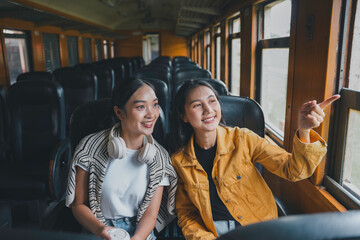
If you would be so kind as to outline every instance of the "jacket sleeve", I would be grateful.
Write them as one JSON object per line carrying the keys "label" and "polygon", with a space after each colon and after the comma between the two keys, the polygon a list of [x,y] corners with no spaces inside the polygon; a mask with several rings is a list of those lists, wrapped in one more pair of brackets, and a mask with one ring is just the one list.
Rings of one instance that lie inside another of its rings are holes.
{"label": "jacket sleeve", "polygon": [[176,194],[176,210],[178,218],[178,223],[181,228],[186,240],[209,240],[216,239],[215,235],[211,232],[207,230],[199,212],[193,204],[189,198],[187,193],[184,187],[184,184],[181,178],[179,176],[178,182],[178,186]]}
{"label": "jacket sleeve", "polygon": [[267,170],[277,175],[290,181],[298,181],[310,177],[325,155],[327,150],[325,141],[314,131],[312,129],[310,135],[311,143],[305,143],[301,142],[296,133],[293,142],[293,152],[289,153],[283,149],[270,143],[265,139],[261,138],[254,133],[250,133],[245,137],[250,147],[250,153],[252,156],[252,161],[261,163]]}

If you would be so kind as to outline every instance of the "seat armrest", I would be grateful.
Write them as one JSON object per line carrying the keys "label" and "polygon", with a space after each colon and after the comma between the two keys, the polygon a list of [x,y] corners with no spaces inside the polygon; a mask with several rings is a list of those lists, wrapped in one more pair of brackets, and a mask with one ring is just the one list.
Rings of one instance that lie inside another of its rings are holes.
{"label": "seat armrest", "polygon": [[64,195],[66,189],[70,164],[71,162],[71,148],[70,139],[65,139],[56,146],[53,151],[51,155],[49,170],[49,192],[52,199],[58,201],[62,199]]}

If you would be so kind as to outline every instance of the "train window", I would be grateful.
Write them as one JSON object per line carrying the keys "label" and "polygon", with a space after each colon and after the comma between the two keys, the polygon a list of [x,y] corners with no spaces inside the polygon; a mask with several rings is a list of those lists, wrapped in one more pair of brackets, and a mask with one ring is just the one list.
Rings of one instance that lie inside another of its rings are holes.
{"label": "train window", "polygon": [[237,16],[232,18],[228,21],[229,25],[230,34],[229,35],[229,62],[230,60],[229,67],[230,65],[229,74],[230,72],[229,81],[229,87],[232,94],[236,95],[240,95],[240,67],[241,51],[240,53],[241,45],[241,37],[240,39],[241,27],[240,17],[238,14]]}
{"label": "train window", "polygon": [[68,54],[68,65],[72,67],[73,66],[74,66],[79,63],[78,56],[78,38],[73,36],[67,36],[67,40]]}
{"label": "train window", "polygon": [[103,40],[103,45],[104,59],[108,59],[108,50],[109,52],[108,47],[108,41],[107,40]]}
{"label": "train window", "polygon": [[59,40],[59,39],[58,35],[54,34],[46,33],[42,33],[44,47],[45,61],[46,71],[52,71],[56,69],[61,67],[60,60]]}
{"label": "train window", "polygon": [[113,58],[115,57],[115,45],[113,41],[112,41],[110,45],[110,57]]}
{"label": "train window", "polygon": [[102,59],[102,44],[100,39],[96,39],[95,42],[95,57],[96,61],[98,61]]}
{"label": "train window", "polygon": [[[350,209],[360,209],[360,126],[360,82],[360,71],[359,67],[360,61],[360,55],[359,51],[360,45],[360,6],[358,2],[357,9],[352,9],[350,21],[344,24],[350,24],[350,34],[346,34],[346,27],[344,27],[344,34],[350,43],[348,46],[344,40],[343,45],[350,56],[350,60],[342,56],[341,62],[349,61],[348,78],[346,83],[341,83],[347,88],[343,88],[340,92],[341,96],[341,100],[335,107],[336,123],[334,128],[335,132],[334,142],[331,144],[335,158],[334,164],[330,166],[329,175],[325,177],[324,184],[328,191],[340,201],[344,205]],[[347,5],[347,12],[350,11],[349,5]]]}
{"label": "train window", "polygon": [[90,63],[92,62],[92,58],[91,43],[91,39],[89,38],[83,38],[83,49],[84,59],[84,63]]}
{"label": "train window", "polygon": [[210,38],[211,34],[210,36],[210,31],[208,31],[210,30],[206,31],[205,35],[206,47],[205,45],[206,53],[206,66],[207,70],[211,71],[211,51]]}
{"label": "train window", "polygon": [[291,0],[275,1],[259,7],[258,16],[258,38],[259,40],[257,48],[257,83],[260,87],[257,88],[256,96],[263,109],[265,117],[267,129],[277,137],[281,141],[283,141],[284,133],[285,117],[287,90],[288,72],[289,50],[290,22],[291,10]]}
{"label": "train window", "polygon": [[16,80],[17,76],[22,73],[30,71],[29,45],[29,38],[27,32],[18,30],[4,29],[3,31],[5,40],[5,44],[7,56],[9,73],[10,77],[10,84],[13,84]]}
{"label": "train window", "polygon": [[155,33],[150,33],[152,34],[145,34],[143,37],[143,57],[145,61],[146,64],[148,64],[154,59],[158,57],[160,53],[159,50],[160,49],[159,44],[159,34]]}
{"label": "train window", "polygon": [[221,35],[221,30],[220,26],[215,26],[215,61],[215,73],[216,79],[220,79],[220,75],[221,59],[221,38],[220,33]]}

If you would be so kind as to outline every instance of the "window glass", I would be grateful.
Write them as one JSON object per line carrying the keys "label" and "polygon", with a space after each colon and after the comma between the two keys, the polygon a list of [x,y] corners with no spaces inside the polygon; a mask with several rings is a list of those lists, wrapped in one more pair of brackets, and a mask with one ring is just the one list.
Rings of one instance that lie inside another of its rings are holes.
{"label": "window glass", "polygon": [[231,93],[236,95],[240,95],[240,62],[241,56],[240,58],[241,53],[241,49],[240,48],[241,42],[240,38],[236,38],[231,40],[231,50],[232,48],[231,55]]}
{"label": "window glass", "polygon": [[240,17],[235,19],[232,21],[232,24],[231,33],[236,33],[240,32],[241,29],[240,28],[241,24],[240,26]]}
{"label": "window glass", "polygon": [[360,111],[350,109],[349,112],[347,129],[345,151],[344,160],[343,176],[342,180],[343,182],[343,186],[349,189],[359,197],[360,195],[360,126]]}
{"label": "window glass", "polygon": [[107,40],[103,40],[103,45],[104,59],[108,59],[108,41]]}
{"label": "window glass", "polygon": [[111,42],[111,58],[114,58],[115,56],[115,51],[114,42]]}
{"label": "window glass", "polygon": [[5,45],[6,49],[8,66],[10,78],[10,84],[16,83],[16,79],[19,74],[24,73],[30,71],[30,62],[29,58],[28,39],[26,32],[17,30],[4,29]]}
{"label": "window glass", "polygon": [[205,35],[206,45],[206,62],[207,70],[211,71],[211,53],[210,36],[210,31],[207,31]]}
{"label": "window glass", "polygon": [[360,91],[360,38],[360,2],[358,2],[355,17],[353,33],[352,48],[350,65],[349,78],[349,88],[355,90]]}
{"label": "window glass", "polygon": [[221,39],[219,35],[217,38],[216,36],[215,43],[215,49],[216,47],[215,52],[216,56],[215,57],[215,62],[216,68],[215,70],[216,74],[216,78],[219,79],[220,79],[220,75],[221,59]]}
{"label": "window glass", "polygon": [[96,61],[98,61],[102,59],[102,44],[100,39],[96,39],[95,42],[95,55]]}
{"label": "window glass", "polygon": [[84,63],[90,63],[92,62],[92,58],[91,43],[91,39],[89,38],[83,38],[83,45],[84,59]]}
{"label": "window glass", "polygon": [[67,37],[68,55],[68,63],[70,67],[74,66],[79,62],[78,57],[78,38],[73,36],[69,36]]}
{"label": "window glass", "polygon": [[241,59],[240,52],[241,45],[240,36],[240,16],[237,16],[229,20],[229,25],[230,29],[229,40],[230,47],[229,48],[229,55],[230,69],[229,84],[230,92],[235,95],[240,95],[240,57]]}
{"label": "window glass", "polygon": [[263,49],[262,53],[261,84],[261,98],[260,102],[264,112],[266,122],[271,128],[282,136],[284,135],[285,114],[286,106],[287,87],[288,69],[288,65],[289,49],[275,49]]}
{"label": "window glass", "polygon": [[52,71],[56,69],[61,67],[60,60],[59,41],[58,35],[55,34],[43,33],[43,39],[44,47],[45,59],[46,71]]}
{"label": "window glass", "polygon": [[290,32],[291,10],[291,0],[286,0],[284,1],[276,1],[269,4],[265,6],[264,11],[264,38],[267,39],[272,38],[276,38],[290,36]]}

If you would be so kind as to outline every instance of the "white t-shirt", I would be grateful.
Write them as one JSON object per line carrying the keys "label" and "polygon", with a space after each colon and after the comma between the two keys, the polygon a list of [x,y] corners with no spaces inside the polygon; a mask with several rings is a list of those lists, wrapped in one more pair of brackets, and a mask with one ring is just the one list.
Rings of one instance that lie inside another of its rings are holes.
{"label": "white t-shirt", "polygon": [[[109,159],[109,160],[104,180],[102,187],[102,191],[100,207],[105,219],[115,219],[125,217],[131,217],[136,216],[138,209],[144,198],[149,181],[149,168],[147,164],[139,162],[138,159],[139,150],[126,149],[126,156],[121,159]],[[170,186],[169,178],[167,176],[160,182],[159,186]],[[78,166],[87,171],[89,170],[83,167],[85,166]]]}

